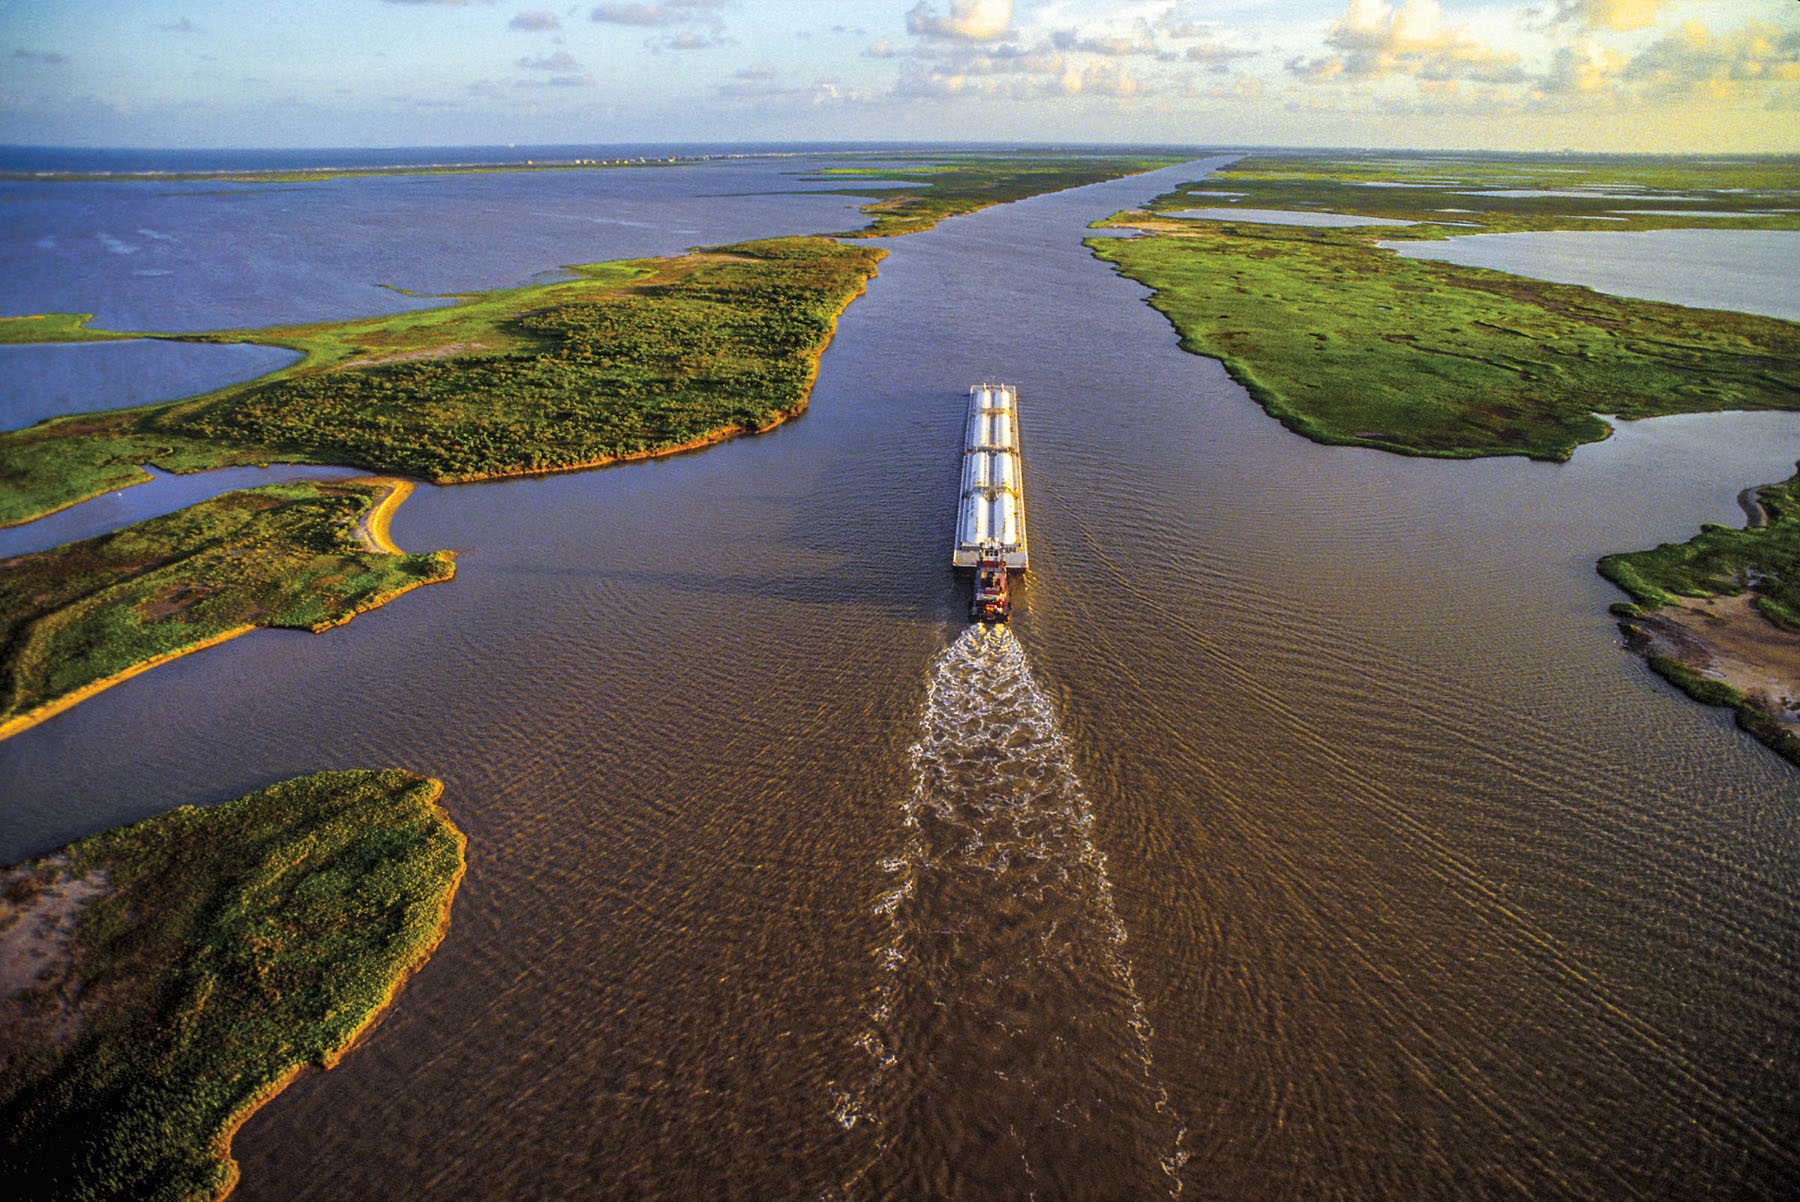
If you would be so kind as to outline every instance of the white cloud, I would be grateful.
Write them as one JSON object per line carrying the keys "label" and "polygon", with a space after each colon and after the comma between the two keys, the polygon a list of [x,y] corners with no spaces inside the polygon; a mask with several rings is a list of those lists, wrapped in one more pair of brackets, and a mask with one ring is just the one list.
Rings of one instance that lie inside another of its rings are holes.
{"label": "white cloud", "polygon": [[560,20],[554,12],[539,10],[518,13],[508,24],[508,29],[531,32],[555,30],[560,28]]}
{"label": "white cloud", "polygon": [[1003,37],[1011,27],[1013,0],[949,0],[949,14],[941,17],[930,0],[920,0],[907,15],[907,28],[910,33],[930,38],[972,41],[987,41]]}
{"label": "white cloud", "polygon": [[1157,54],[1158,46],[1149,24],[1140,20],[1127,32],[1082,32],[1074,29],[1057,31],[1051,35],[1052,44],[1059,50],[1083,52],[1112,57],[1119,57]]}
{"label": "white cloud", "polygon": [[1590,39],[1583,39],[1572,45],[1558,48],[1552,55],[1548,71],[1537,83],[1538,90],[1546,95],[1594,97],[1608,93],[1616,86],[1621,72],[1627,63],[1625,57]]}
{"label": "white cloud", "polygon": [[1691,21],[1651,45],[1631,59],[1622,73],[1626,78],[1644,83],[1654,94],[1665,95],[1700,91],[1723,97],[1747,85],[1800,82],[1800,27],[1784,30],[1762,23],[1753,23],[1718,35]]}
{"label": "white cloud", "polygon": [[590,14],[593,22],[643,26],[657,26],[694,21],[716,21],[709,11],[720,7],[726,0],[659,0],[659,2],[633,3],[610,3],[597,5]]}
{"label": "white cloud", "polygon": [[1665,0],[1559,0],[1557,8],[1551,19],[1553,24],[1573,24],[1588,30],[1602,29],[1629,31],[1646,27],[1653,23],[1665,4]]}
{"label": "white cloud", "polygon": [[535,57],[527,56],[519,58],[515,65],[521,69],[568,72],[580,69],[581,65],[572,55],[565,51],[560,51],[552,55]]}
{"label": "white cloud", "polygon": [[1326,42],[1337,54],[1309,61],[1297,60],[1289,63],[1288,70],[1307,79],[1326,80],[1344,77],[1362,79],[1396,75],[1435,81],[1461,78],[1491,83],[1520,82],[1526,78],[1517,54],[1493,48],[1459,28],[1445,26],[1437,0],[1403,0],[1396,8],[1381,0],[1351,0],[1346,12],[1333,24]]}

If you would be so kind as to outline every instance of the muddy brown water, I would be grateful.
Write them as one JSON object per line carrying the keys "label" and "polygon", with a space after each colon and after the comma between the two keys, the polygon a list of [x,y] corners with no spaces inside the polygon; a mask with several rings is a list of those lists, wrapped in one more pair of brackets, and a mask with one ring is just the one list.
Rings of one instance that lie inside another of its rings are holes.
{"label": "muddy brown water", "polygon": [[[1594,558],[1740,519],[1736,491],[1787,474],[1800,446],[1791,414],[1640,422],[1565,464],[1431,462],[1312,445],[1281,430],[1080,244],[1085,222],[1164,190],[1137,179],[989,210],[901,240],[841,323],[807,415],[769,434],[665,461],[547,479],[418,491],[392,523],[400,546],[458,550],[459,574],[323,636],[261,632],[146,674],[0,747],[12,818],[43,846],[127,818],[325,766],[401,765],[443,777],[472,861],[447,940],[360,1051],[276,1098],[238,1136],[242,1199],[786,1198],[1780,1198],[1800,1190],[1800,774],[1656,680],[1620,648]],[[1018,387],[1033,558],[1010,631],[972,632],[947,562],[965,388],[986,377]]]}

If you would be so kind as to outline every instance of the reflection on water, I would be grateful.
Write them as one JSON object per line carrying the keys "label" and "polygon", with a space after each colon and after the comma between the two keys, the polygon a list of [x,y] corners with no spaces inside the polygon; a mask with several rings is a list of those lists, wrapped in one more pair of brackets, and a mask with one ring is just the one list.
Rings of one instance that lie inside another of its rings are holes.
{"label": "reflection on water", "polygon": [[875,957],[880,984],[859,1044],[874,1061],[871,1080],[836,1095],[834,1113],[846,1128],[865,1121],[877,1130],[878,1148],[861,1185],[875,1197],[1004,1198],[1044,1191],[1055,1197],[1138,1198],[1179,1194],[1184,1131],[1152,1062],[1153,1031],[1137,988],[1104,854],[1093,840],[1094,813],[1047,695],[1033,678],[1022,647],[1006,626],[970,626],[933,666],[920,735],[908,753],[916,785],[899,806],[905,844],[881,866],[894,882],[876,908],[890,928]]}
{"label": "reflection on water", "polygon": [[1671,229],[1635,232],[1555,231],[1473,235],[1428,242],[1380,243],[1405,257],[1436,259],[1571,284],[1585,285],[1601,292],[1703,308],[1724,309],[1800,321],[1800,238],[1797,231],[1718,229]]}

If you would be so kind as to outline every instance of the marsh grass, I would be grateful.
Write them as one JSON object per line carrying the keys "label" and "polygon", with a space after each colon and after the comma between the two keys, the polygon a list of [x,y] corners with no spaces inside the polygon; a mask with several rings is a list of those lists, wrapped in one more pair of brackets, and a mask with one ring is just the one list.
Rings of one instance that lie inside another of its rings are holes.
{"label": "marsh grass", "polygon": [[392,771],[323,773],[292,780],[206,809],[186,806],[134,825],[82,839],[57,854],[8,870],[9,881],[30,881],[8,905],[26,904],[52,883],[102,880],[105,886],[79,913],[69,958],[60,972],[5,1000],[6,1040],[0,1075],[0,1176],[16,1199],[155,1202],[217,1198],[237,1180],[228,1140],[238,1124],[307,1065],[334,1065],[440,940],[464,865],[464,840],[437,803],[439,782]]}
{"label": "marsh grass", "polygon": [[958,156],[933,160],[916,167],[861,167],[828,169],[816,177],[835,181],[863,176],[919,184],[916,190],[897,191],[883,187],[843,189],[850,194],[875,197],[861,208],[872,220],[866,229],[845,232],[838,236],[859,238],[901,235],[929,229],[941,220],[999,204],[1148,171],[1183,161],[1176,157],[1101,157],[1071,156],[979,158]]}
{"label": "marsh grass", "polygon": [[0,562],[0,737],[11,734],[107,682],[253,626],[327,629],[418,585],[449,579],[455,568],[447,554],[400,555],[368,551],[356,540],[355,526],[389,491],[381,482],[351,481],[339,483],[292,482],[235,492],[95,538]]}
{"label": "marsh grass", "polygon": [[[1402,238],[1437,238],[1480,231],[1446,226],[1320,228],[1164,218],[1159,213],[1207,203],[1210,190],[1242,192],[1245,207],[1307,208],[1429,222],[1452,204],[1475,211],[1453,215],[1491,230],[1578,228],[1596,223],[1566,211],[1653,205],[1654,197],[1626,202],[1588,198],[1474,196],[1489,185],[1571,184],[1588,179],[1567,162],[1456,160],[1474,182],[1400,188],[1354,186],[1409,170],[1388,159],[1257,159],[1158,199],[1150,210],[1120,215],[1107,224],[1153,229],[1152,236],[1089,240],[1095,254],[1155,291],[1150,300],[1179,330],[1185,350],[1218,358],[1259,403],[1291,429],[1320,442],[1370,446],[1402,453],[1457,457],[1516,454],[1557,461],[1608,432],[1596,411],[1628,418],[1727,409],[1800,408],[1800,325],[1765,317],[1609,296],[1588,289],[1395,254],[1375,244]],[[1684,164],[1681,180],[1708,179],[1721,208],[1769,203],[1767,196],[1727,189],[1768,178]],[[1606,229],[1652,228],[1701,222],[1702,218],[1637,217]],[[1443,160],[1418,160],[1414,170],[1439,169]],[[1795,227],[1793,215],[1768,219]]]}
{"label": "marsh grass", "polygon": [[1756,609],[1781,629],[1800,635],[1800,480],[1799,476],[1757,489],[1768,522],[1756,528],[1737,528],[1708,524],[1692,539],[1647,550],[1606,555],[1598,562],[1599,573],[1629,594],[1643,612],[1691,598],[1740,594],[1754,588]]}
{"label": "marsh grass", "polygon": [[457,298],[453,305],[368,320],[210,333],[192,340],[280,345],[303,352],[300,362],[266,377],[186,401],[58,419],[0,437],[0,524],[16,524],[144,478],[140,463],[179,470],[271,461],[346,464],[447,482],[561,470],[673,450],[771,426],[802,410],[837,317],[872,276],[884,251],[817,238],[781,238],[720,247],[667,260],[643,260],[578,267],[574,280]]}

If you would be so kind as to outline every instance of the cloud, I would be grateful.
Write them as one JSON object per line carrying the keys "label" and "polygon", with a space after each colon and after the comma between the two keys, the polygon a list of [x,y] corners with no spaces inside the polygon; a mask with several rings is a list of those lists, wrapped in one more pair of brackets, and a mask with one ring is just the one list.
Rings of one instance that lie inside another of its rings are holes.
{"label": "cloud", "polygon": [[1130,33],[1082,33],[1075,30],[1056,31],[1051,36],[1051,41],[1057,50],[1082,52],[1111,57],[1120,57],[1157,54],[1158,47],[1148,23],[1140,20],[1135,25]]}
{"label": "cloud", "polygon": [[948,0],[950,10],[948,16],[939,16],[933,3],[928,0],[920,0],[906,17],[908,32],[926,38],[967,41],[987,41],[1003,37],[1011,27],[1013,0]]}
{"label": "cloud", "polygon": [[674,50],[678,51],[712,49],[723,45],[724,41],[691,31],[684,31],[671,37],[654,43],[651,49],[660,50]]}
{"label": "cloud", "polygon": [[1288,63],[1289,72],[1316,82],[1344,77],[1362,79],[1396,75],[1431,81],[1463,79],[1492,83],[1522,82],[1526,77],[1516,54],[1494,49],[1457,28],[1445,27],[1436,0],[1404,0],[1396,8],[1381,0],[1351,0],[1347,11],[1334,23],[1325,42],[1340,53],[1312,61],[1294,60]]}
{"label": "cloud", "polygon": [[1536,85],[1540,93],[1553,96],[1597,96],[1612,92],[1626,63],[1625,57],[1589,39],[1584,39],[1572,45],[1558,48],[1552,55],[1548,70]]}
{"label": "cloud", "polygon": [[1550,18],[1550,24],[1572,24],[1584,29],[1604,29],[1627,31],[1643,28],[1653,23],[1666,0],[1559,0],[1556,11]]}
{"label": "cloud", "polygon": [[890,39],[883,38],[870,43],[862,53],[863,57],[882,59],[894,57],[897,53]]}
{"label": "cloud", "polygon": [[519,12],[509,23],[507,28],[513,30],[535,32],[555,30],[560,28],[560,18],[553,12],[542,10]]}
{"label": "cloud", "polygon": [[726,0],[659,0],[646,3],[612,3],[597,5],[590,14],[594,22],[643,26],[658,26],[693,21],[717,21],[709,11],[720,7]]}
{"label": "cloud", "polygon": [[1720,97],[1748,85],[1800,82],[1800,28],[1781,29],[1757,21],[1719,35],[1691,21],[1652,44],[1631,59],[1622,72],[1625,78],[1645,85],[1654,95],[1674,95],[1701,90]]}
{"label": "cloud", "polygon": [[728,98],[754,98],[778,95],[786,90],[778,81],[780,72],[769,62],[759,62],[734,72],[731,80],[718,89],[718,95]]}
{"label": "cloud", "polygon": [[1264,80],[1253,76],[1237,75],[1230,79],[1202,87],[1190,80],[1182,89],[1182,94],[1190,98],[1244,102],[1263,101],[1267,96],[1267,86]]}
{"label": "cloud", "polygon": [[198,32],[198,29],[187,16],[173,22],[161,23],[156,27],[162,31],[184,33],[191,33]]}
{"label": "cloud", "polygon": [[1209,41],[1190,46],[1184,51],[1184,56],[1188,61],[1219,67],[1232,59],[1255,56],[1255,51],[1235,49],[1216,42]]}
{"label": "cloud", "polygon": [[1095,63],[1081,69],[1070,67],[1059,77],[1054,86],[1055,90],[1064,94],[1078,94],[1120,97],[1147,94],[1151,88],[1125,72],[1119,65],[1112,63]]}
{"label": "cloud", "polygon": [[63,65],[68,61],[64,55],[58,52],[36,51],[22,48],[13,50],[11,59],[43,65]]}
{"label": "cloud", "polygon": [[1011,43],[988,47],[957,46],[944,48],[921,47],[914,51],[912,58],[930,63],[928,71],[941,75],[997,75],[1020,74],[1060,75],[1067,69],[1064,56],[1047,46],[1033,49]]}
{"label": "cloud", "polygon": [[582,64],[566,51],[559,51],[554,54],[546,56],[527,56],[519,58],[515,65],[522,69],[533,70],[569,72],[579,70]]}
{"label": "cloud", "polygon": [[543,88],[559,89],[572,88],[590,88],[596,86],[596,79],[590,74],[564,74],[541,79],[519,80],[514,82],[513,86],[520,89]]}

